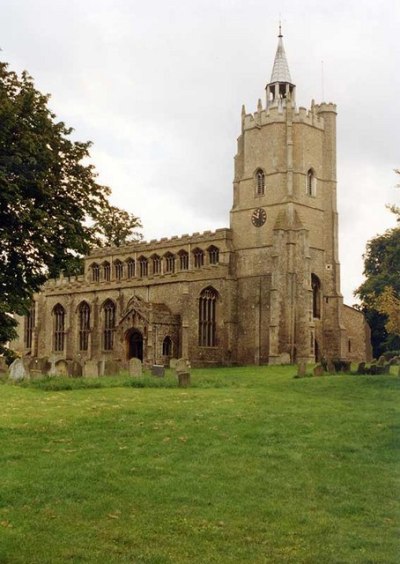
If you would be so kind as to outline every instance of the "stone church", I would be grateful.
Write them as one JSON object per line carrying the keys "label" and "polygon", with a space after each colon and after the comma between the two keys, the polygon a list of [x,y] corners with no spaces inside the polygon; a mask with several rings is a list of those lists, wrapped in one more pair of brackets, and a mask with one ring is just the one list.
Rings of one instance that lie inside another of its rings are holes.
{"label": "stone church", "polygon": [[86,257],[83,276],[50,280],[36,296],[31,312],[20,324],[20,338],[12,347],[24,355],[77,361],[117,360],[125,364],[133,357],[141,359],[145,365],[168,364],[171,357],[185,357],[195,366],[215,365],[313,362],[323,357],[356,360],[370,358],[369,329],[361,313],[345,305],[340,290],[340,268],[338,256],[338,216],[336,204],[336,106],[331,103],[312,104],[309,109],[296,106],[296,87],[291,78],[280,32],[270,81],[267,85],[265,105],[260,100],[254,113],[247,114],[243,106],[234,169],[233,202],[230,214],[230,227],[117,247],[96,249]]}

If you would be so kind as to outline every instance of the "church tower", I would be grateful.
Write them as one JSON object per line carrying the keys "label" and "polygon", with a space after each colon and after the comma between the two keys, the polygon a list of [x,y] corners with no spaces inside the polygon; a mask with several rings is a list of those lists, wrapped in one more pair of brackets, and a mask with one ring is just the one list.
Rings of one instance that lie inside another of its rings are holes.
{"label": "church tower", "polygon": [[270,81],[266,86],[265,106],[259,99],[256,113],[247,114],[243,106],[241,120],[242,124],[235,161],[234,192],[231,214],[231,226],[236,257],[238,324],[238,362],[243,363],[272,363],[310,361],[323,358],[345,358],[346,337],[341,317],[343,302],[340,290],[340,267],[338,259],[338,220],[336,204],[336,106],[331,103],[316,104],[312,101],[310,109],[296,106],[296,85],[292,82],[280,29],[277,48]]}

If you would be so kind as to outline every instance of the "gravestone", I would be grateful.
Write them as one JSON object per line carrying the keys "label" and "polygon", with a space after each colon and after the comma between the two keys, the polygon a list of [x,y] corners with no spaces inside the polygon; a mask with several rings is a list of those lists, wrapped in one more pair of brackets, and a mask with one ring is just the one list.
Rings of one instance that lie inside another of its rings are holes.
{"label": "gravestone", "polygon": [[118,376],[121,370],[121,366],[119,362],[118,361],[110,360],[106,360],[105,363],[104,371],[104,375],[109,376]]}
{"label": "gravestone", "polygon": [[88,360],[84,363],[83,370],[83,376],[86,377],[98,377],[99,373],[98,372],[98,361],[92,360]]}
{"label": "gravestone", "polygon": [[105,360],[103,359],[98,361],[98,375],[100,376],[104,376],[105,374]]}
{"label": "gravestone", "polygon": [[30,378],[31,380],[35,380],[43,378],[44,376],[41,370],[33,369],[31,369],[30,372]]}
{"label": "gravestone", "polygon": [[188,387],[190,384],[190,370],[191,366],[188,360],[183,358],[177,360],[175,369],[178,379],[178,383],[179,387]]}
{"label": "gravestone", "polygon": [[306,374],[306,366],[307,368],[306,362],[302,361],[297,366],[297,377],[300,378],[304,377]]}
{"label": "gravestone", "polygon": [[384,365],[386,361],[384,355],[381,355],[378,360],[377,364],[378,366],[382,366]]}
{"label": "gravestone", "polygon": [[357,370],[357,374],[365,374],[365,369],[366,363],[364,362],[360,362],[358,365]]}
{"label": "gravestone", "polygon": [[315,366],[313,370],[313,375],[316,376],[322,376],[324,373],[323,365],[319,364]]}
{"label": "gravestone", "polygon": [[68,376],[68,365],[66,361],[64,360],[60,360],[55,363],[56,376],[61,376],[63,377]]}
{"label": "gravestone", "polygon": [[13,361],[9,368],[9,378],[16,382],[29,378],[29,373],[26,368],[22,360],[23,359],[18,358]]}
{"label": "gravestone", "polygon": [[82,367],[81,363],[75,360],[69,363],[69,375],[72,377],[81,377],[82,375]]}
{"label": "gravestone", "polygon": [[178,360],[179,359],[173,358],[171,358],[169,362],[169,366],[170,368],[175,370],[176,368],[176,364]]}
{"label": "gravestone", "polygon": [[51,365],[48,359],[48,357],[37,357],[39,358],[34,358],[30,360],[29,368],[30,372],[35,371],[40,371],[42,375],[46,375],[49,371],[51,367]]}
{"label": "gravestone", "polygon": [[131,358],[129,361],[129,375],[133,377],[138,377],[142,376],[142,362],[137,358]]}
{"label": "gravestone", "polygon": [[52,357],[49,357],[48,361],[50,365],[50,367],[48,371],[48,375],[53,376],[57,375],[56,365],[57,359],[58,358],[54,356],[50,356]]}
{"label": "gravestone", "polygon": [[335,374],[336,372],[336,367],[332,360],[330,359],[328,359],[327,362],[326,369],[328,373]]}
{"label": "gravestone", "polygon": [[151,371],[152,375],[155,376],[160,377],[164,377],[165,375],[165,369],[164,365],[153,365]]}

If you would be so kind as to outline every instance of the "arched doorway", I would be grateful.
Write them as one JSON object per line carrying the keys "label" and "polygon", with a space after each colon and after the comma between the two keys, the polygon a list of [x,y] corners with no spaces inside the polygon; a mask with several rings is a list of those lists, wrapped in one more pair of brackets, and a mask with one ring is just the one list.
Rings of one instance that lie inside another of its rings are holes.
{"label": "arched doorway", "polygon": [[141,331],[135,330],[128,334],[127,340],[128,342],[128,359],[133,358],[137,358],[143,361],[143,337]]}

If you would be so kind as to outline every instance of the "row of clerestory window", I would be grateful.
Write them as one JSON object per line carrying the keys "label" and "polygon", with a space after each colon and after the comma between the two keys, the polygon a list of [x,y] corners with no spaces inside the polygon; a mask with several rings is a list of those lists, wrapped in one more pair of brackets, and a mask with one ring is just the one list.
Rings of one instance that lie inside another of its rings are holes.
{"label": "row of clerestory window", "polygon": [[[218,292],[212,287],[207,287],[200,294],[198,300],[199,306],[198,329],[198,345],[204,347],[215,347],[217,344],[216,329],[217,325],[217,310]],[[117,319],[116,314],[116,305],[113,300],[107,299],[103,304],[101,309],[102,329],[102,347],[104,351],[110,351],[114,350],[114,337]],[[91,310],[90,306],[86,301],[82,301],[77,308],[78,336],[79,350],[82,352],[89,350],[89,336],[91,332]],[[56,352],[63,352],[65,348],[66,326],[66,309],[59,303],[54,306],[52,311],[53,317],[53,350]],[[169,356],[172,349],[172,340],[168,337],[169,340],[163,342],[163,355]]]}
{"label": "row of clerestory window", "polygon": [[[264,171],[260,168],[258,168],[255,173],[255,193],[257,196],[261,196],[265,194],[266,183],[265,179],[265,175]],[[316,197],[316,178],[314,170],[311,168],[307,171],[306,178],[306,195]]]}
{"label": "row of clerestory window", "polygon": [[[189,270],[189,253],[183,250],[175,254],[168,252],[162,257],[156,254],[151,255],[150,257],[140,256],[136,261],[131,257],[123,261],[118,259],[113,262],[114,275],[113,279],[120,280],[124,278],[145,277],[151,274],[155,275],[175,273],[177,271],[184,271]],[[106,281],[110,281],[112,277],[112,272],[111,265],[107,260],[100,265],[96,263],[90,264],[91,275],[92,282]],[[194,268],[201,268],[205,263],[205,251],[199,248],[192,250],[192,264]],[[219,263],[219,248],[213,245],[207,248],[208,258],[208,264],[215,265]]]}

